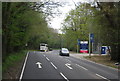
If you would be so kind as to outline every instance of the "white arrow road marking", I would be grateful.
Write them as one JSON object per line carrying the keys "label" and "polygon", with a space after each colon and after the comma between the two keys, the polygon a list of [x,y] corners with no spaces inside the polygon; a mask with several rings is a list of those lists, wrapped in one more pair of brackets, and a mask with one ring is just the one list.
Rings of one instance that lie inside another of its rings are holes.
{"label": "white arrow road marking", "polygon": [[72,65],[68,63],[64,64],[70,69],[74,69],[73,68],[69,66]]}
{"label": "white arrow road marking", "polygon": [[38,65],[38,68],[42,68],[41,63],[39,62],[35,63]]}
{"label": "white arrow road marking", "polygon": [[80,67],[85,70],[89,70],[84,67],[77,64],[75,64],[79,67]]}

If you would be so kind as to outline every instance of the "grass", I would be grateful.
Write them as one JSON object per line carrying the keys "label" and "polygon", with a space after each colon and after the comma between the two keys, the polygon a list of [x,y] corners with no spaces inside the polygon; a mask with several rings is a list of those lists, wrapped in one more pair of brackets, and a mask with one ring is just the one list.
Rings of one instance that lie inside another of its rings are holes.
{"label": "grass", "polygon": [[92,57],[86,56],[85,57],[85,58],[94,62],[102,64],[108,66],[118,69],[118,67],[114,64],[117,62],[110,60],[110,56],[106,55],[102,56],[96,55],[94,56],[90,56]]}
{"label": "grass", "polygon": [[4,63],[3,61],[2,71],[5,72],[10,66],[15,65],[13,64],[23,59],[27,52],[26,50],[16,53],[13,53],[8,56],[5,61]]}

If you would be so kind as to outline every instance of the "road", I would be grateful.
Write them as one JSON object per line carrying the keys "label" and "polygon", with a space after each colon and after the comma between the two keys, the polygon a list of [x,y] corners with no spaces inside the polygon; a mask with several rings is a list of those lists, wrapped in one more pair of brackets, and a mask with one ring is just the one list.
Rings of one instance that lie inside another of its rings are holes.
{"label": "road", "polygon": [[61,81],[61,80],[66,81],[76,80],[80,81],[85,80],[90,80],[97,81],[95,80],[106,81],[119,81],[118,78],[118,71],[114,69],[107,67],[91,62],[90,62],[86,60],[81,58],[81,59],[76,58],[71,56],[60,56],[59,54],[59,50],[55,50],[47,52],[32,51],[28,52],[26,57],[25,61],[20,77],[20,81],[22,81],[26,79],[31,79],[35,81],[36,80],[48,80],[50,79],[55,80],[57,79]]}

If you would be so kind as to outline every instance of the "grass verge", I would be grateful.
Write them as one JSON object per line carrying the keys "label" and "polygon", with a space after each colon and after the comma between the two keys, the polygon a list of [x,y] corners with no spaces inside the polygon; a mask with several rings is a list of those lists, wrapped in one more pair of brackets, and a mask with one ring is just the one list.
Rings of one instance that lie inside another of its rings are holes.
{"label": "grass verge", "polygon": [[2,63],[3,67],[2,65],[2,71],[5,72],[8,68],[12,66],[17,62],[22,60],[25,56],[27,52],[27,50],[23,50],[25,51],[21,51],[17,53],[13,53],[8,56],[5,61],[5,62]]}
{"label": "grass verge", "polygon": [[86,58],[88,60],[90,60],[94,62],[102,64],[107,66],[111,66],[110,67],[118,69],[118,67],[114,64],[117,62],[110,60],[110,56],[106,55],[102,56],[96,55],[94,56],[90,56],[92,57],[86,56],[83,57]]}

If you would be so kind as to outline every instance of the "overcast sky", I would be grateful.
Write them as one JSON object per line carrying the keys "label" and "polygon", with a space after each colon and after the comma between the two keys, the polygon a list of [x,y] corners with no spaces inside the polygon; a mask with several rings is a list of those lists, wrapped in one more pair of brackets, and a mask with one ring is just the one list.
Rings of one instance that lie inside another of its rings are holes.
{"label": "overcast sky", "polygon": [[[77,4],[78,2],[88,2],[88,1],[93,1],[93,0],[60,0],[60,2],[68,3],[64,7],[59,7],[59,9],[62,14],[60,16],[55,16],[55,18],[52,18],[52,20],[51,20],[49,25],[50,25],[50,27],[54,28],[54,29],[60,29],[62,27],[62,24],[61,23],[63,22],[64,19],[65,18],[71,9],[75,9],[75,4]],[[56,0],[59,1],[59,0]],[[74,3],[76,3],[74,4]]]}

